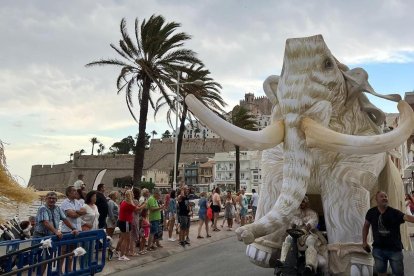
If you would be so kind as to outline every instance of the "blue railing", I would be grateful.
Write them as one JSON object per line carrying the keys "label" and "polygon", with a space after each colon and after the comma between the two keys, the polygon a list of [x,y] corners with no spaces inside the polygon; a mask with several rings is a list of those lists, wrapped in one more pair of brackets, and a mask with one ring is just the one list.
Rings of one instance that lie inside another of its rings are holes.
{"label": "blue railing", "polygon": [[[106,233],[102,230],[80,232],[76,237],[70,234],[65,234],[61,240],[54,236],[42,238],[37,238],[29,240],[15,240],[0,242],[0,275],[22,275],[23,270],[25,275],[45,275],[49,276],[60,275],[75,275],[80,276],[93,275],[103,270],[105,263],[107,244]],[[86,250],[86,254],[82,256],[74,256],[70,254],[76,247],[81,247]],[[41,246],[41,241],[52,237],[52,248],[44,249]]]}

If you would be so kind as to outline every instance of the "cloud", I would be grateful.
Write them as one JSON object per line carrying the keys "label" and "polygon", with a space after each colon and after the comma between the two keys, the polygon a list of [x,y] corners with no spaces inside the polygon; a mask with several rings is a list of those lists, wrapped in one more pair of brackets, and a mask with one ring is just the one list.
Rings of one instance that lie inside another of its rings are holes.
{"label": "cloud", "polygon": [[[7,151],[11,166],[27,180],[30,173],[30,165],[42,163],[64,162],[72,150],[88,146],[88,140],[93,136],[99,137],[108,143],[136,133],[137,127],[125,105],[124,94],[116,95],[115,81],[118,74],[118,68],[105,67],[85,68],[85,64],[97,59],[117,56],[108,44],[118,42],[120,38],[119,26],[121,18],[126,17],[131,36],[135,17],[143,19],[155,14],[163,14],[167,20],[182,23],[180,30],[192,35],[186,46],[196,51],[212,73],[215,80],[223,85],[223,99],[228,102],[228,111],[248,92],[263,95],[262,84],[268,75],[280,74],[283,60],[284,43],[287,38],[322,34],[333,54],[341,61],[347,64],[392,63],[412,63],[414,59],[414,36],[410,35],[414,20],[412,13],[414,4],[409,1],[358,1],[334,2],[325,0],[313,1],[218,1],[153,1],[119,0],[87,1],[75,0],[67,2],[49,0],[39,1],[5,0],[0,11],[0,35],[3,39],[0,48],[0,129],[7,129],[0,136],[11,143]],[[155,121],[151,112],[148,117],[148,132],[154,129],[160,134],[168,128],[164,110]]]}

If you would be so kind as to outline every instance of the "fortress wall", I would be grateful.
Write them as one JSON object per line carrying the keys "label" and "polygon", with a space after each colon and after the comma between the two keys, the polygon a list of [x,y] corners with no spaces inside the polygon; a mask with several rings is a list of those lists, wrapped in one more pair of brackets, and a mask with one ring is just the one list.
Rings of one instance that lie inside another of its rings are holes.
{"label": "fortress wall", "polygon": [[[66,187],[73,184],[76,180],[79,174],[83,174],[85,183],[90,191],[97,175],[102,169],[107,169],[101,183],[105,183],[108,191],[113,190],[113,179],[133,175],[134,155],[117,155],[113,154],[103,155],[80,155],[75,153],[73,163],[62,164],[53,166],[47,165],[36,165],[32,166],[32,173],[28,183],[34,185],[37,190],[55,190],[60,192],[64,192]],[[197,158],[209,157],[213,158],[215,152],[221,152],[234,151],[234,145],[219,138],[211,139],[188,139],[183,140],[180,162],[188,163],[193,161]],[[159,139],[152,139],[150,149],[145,152],[144,169],[144,176],[146,170],[157,170],[169,172],[173,170],[174,160],[174,152],[175,144],[173,140],[169,139],[162,141]]]}
{"label": "fortress wall", "polygon": [[61,192],[61,189],[58,187],[64,186],[69,180],[71,176],[73,164],[71,163],[65,163],[67,164],[49,165],[38,165],[32,166],[31,175],[29,182],[29,186],[34,186],[38,190],[55,190]]}

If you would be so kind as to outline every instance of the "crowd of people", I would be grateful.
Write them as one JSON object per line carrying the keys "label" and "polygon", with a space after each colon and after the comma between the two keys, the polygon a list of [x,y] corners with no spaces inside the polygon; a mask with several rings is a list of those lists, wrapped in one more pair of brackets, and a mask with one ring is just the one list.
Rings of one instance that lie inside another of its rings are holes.
{"label": "crowd of people", "polygon": [[[112,191],[106,195],[105,184],[99,184],[96,190],[87,191],[82,174],[74,184],[66,188],[66,197],[60,205],[56,204],[58,198],[56,192],[50,191],[45,198],[45,204],[39,208],[35,217],[30,217],[28,221],[22,221],[19,226],[26,234],[26,238],[34,237],[35,238],[55,235],[59,238],[68,233],[75,235],[82,231],[104,229],[109,237],[113,236],[117,227],[119,231],[119,238],[114,251],[120,261],[129,261],[131,256],[145,255],[150,251],[162,248],[163,232],[167,230],[169,242],[175,242],[184,247],[191,245],[189,234],[191,218],[198,215],[198,231],[197,239],[210,238],[211,232],[220,231],[218,224],[220,211],[225,213],[221,229],[227,221],[227,230],[231,231],[236,223],[242,225],[254,219],[251,215],[248,219],[248,202],[244,189],[234,195],[229,191],[223,196],[219,188],[214,188],[211,193],[202,192],[199,196],[195,195],[194,190],[182,184],[179,188],[163,195],[156,189],[151,193],[147,188],[141,189],[127,185],[122,190]],[[258,199],[257,193],[253,190],[251,203],[254,217]],[[198,208],[196,208],[193,199],[198,199]],[[205,237],[201,233],[204,225],[205,231]]]}

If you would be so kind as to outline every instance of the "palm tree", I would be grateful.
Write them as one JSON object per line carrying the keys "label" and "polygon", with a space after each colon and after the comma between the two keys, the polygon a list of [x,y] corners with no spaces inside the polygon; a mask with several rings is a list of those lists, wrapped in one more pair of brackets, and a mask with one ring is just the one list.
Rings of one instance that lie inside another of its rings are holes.
{"label": "palm tree", "polygon": [[[249,112],[246,108],[237,105],[233,108],[230,119],[232,124],[238,127],[249,130],[255,130],[256,128],[256,122],[254,118]],[[236,160],[235,169],[235,173],[236,191],[240,191],[240,147],[237,145],[235,145]]]}
{"label": "palm tree", "polygon": [[94,145],[98,143],[100,143],[96,137],[92,137],[94,138],[91,138],[90,142],[92,143],[92,148],[91,155],[93,155],[94,149]]}
{"label": "palm tree", "polygon": [[98,155],[100,152],[101,156],[103,152],[105,148],[105,147],[101,142],[99,145],[99,151]]}
{"label": "palm tree", "polygon": [[169,131],[170,130],[166,130],[162,135],[162,139],[166,139],[171,138],[172,135],[171,134]]}
{"label": "palm tree", "polygon": [[152,135],[152,139],[154,139],[154,136],[158,134],[154,129],[151,133]]}
{"label": "palm tree", "polygon": [[166,96],[169,85],[175,77],[177,71],[185,71],[189,64],[201,64],[201,61],[196,57],[196,53],[182,47],[184,42],[191,37],[185,33],[176,31],[180,24],[175,22],[165,22],[165,19],[161,16],[152,15],[148,20],[143,20],[140,26],[137,18],[135,21],[135,41],[132,40],[127,32],[125,19],[121,19],[120,29],[122,37],[119,43],[119,47],[112,44],[110,45],[123,59],[103,59],[89,63],[85,66],[106,65],[112,65],[122,67],[117,80],[118,95],[124,89],[127,106],[134,120],[138,121],[132,111],[133,105],[133,96],[135,91],[140,106],[138,138],[135,147],[134,171],[133,180],[135,185],[139,185],[141,180],[145,150],[145,142],[146,126],[149,103],[154,109],[154,104],[151,98],[151,92],[158,90],[161,94]]}
{"label": "palm tree", "polygon": [[[222,106],[223,108],[226,104],[221,97],[220,94],[221,85],[213,80],[210,76],[210,72],[202,65],[196,66],[192,65],[189,69],[186,76],[180,76],[180,79],[184,82],[193,82],[197,80],[203,80],[203,85],[199,86],[195,84],[188,84],[180,88],[180,95],[183,99],[190,94],[194,95],[197,99],[203,103],[213,111],[217,113],[223,112]],[[193,123],[193,118],[191,114],[185,101],[178,99],[181,104],[181,108],[178,113],[180,124],[178,135],[176,130],[174,135],[177,135],[177,150],[176,169],[178,173],[178,167],[184,132],[185,130],[185,125],[186,119]],[[176,94],[161,97],[157,100],[154,117],[163,106],[170,108],[167,112],[167,122],[173,129],[172,118],[175,118],[176,106]],[[173,117],[173,113],[175,113]]]}

